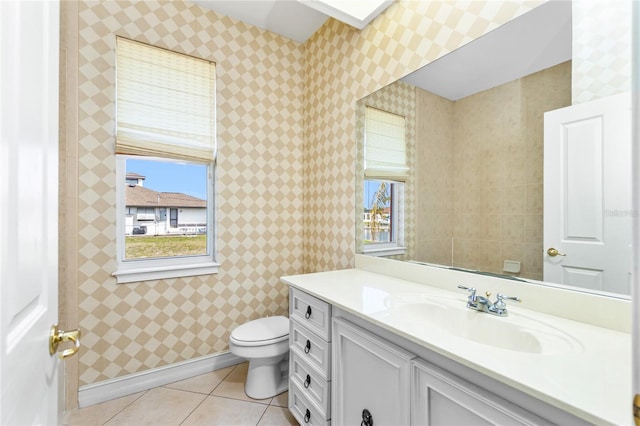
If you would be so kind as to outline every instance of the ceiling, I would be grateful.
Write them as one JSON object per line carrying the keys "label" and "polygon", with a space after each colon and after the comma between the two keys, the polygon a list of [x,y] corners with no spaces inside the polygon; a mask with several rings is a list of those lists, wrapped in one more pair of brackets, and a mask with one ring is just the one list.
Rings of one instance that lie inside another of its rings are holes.
{"label": "ceiling", "polygon": [[190,0],[194,3],[202,7],[270,31],[301,43],[307,40],[330,16],[358,29],[362,29],[385,9],[392,4],[394,0]]}
{"label": "ceiling", "polygon": [[[403,78],[407,82],[451,100],[456,100],[505,83],[571,59],[572,52],[571,15],[572,7],[570,1],[556,0],[547,2]],[[313,35],[330,16],[357,28],[361,29],[392,4],[394,0],[190,0],[199,6],[273,32],[301,43]],[[367,4],[375,7],[363,15],[352,17],[337,9],[336,5]]]}
{"label": "ceiling", "polygon": [[454,101],[500,85],[572,59],[572,2],[560,0],[547,2],[416,71],[401,79],[425,90]]}

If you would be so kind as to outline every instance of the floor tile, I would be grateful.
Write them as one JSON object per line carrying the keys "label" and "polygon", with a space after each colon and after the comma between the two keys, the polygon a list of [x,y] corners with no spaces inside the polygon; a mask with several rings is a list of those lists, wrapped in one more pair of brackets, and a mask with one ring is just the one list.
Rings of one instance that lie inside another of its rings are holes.
{"label": "floor tile", "polygon": [[213,396],[209,396],[193,412],[180,426],[213,425],[256,426],[265,412],[269,407],[261,404]]}
{"label": "floor tile", "polygon": [[140,425],[168,425],[175,426],[180,424],[206,397],[205,395],[160,387],[149,390],[145,394],[123,410],[107,423],[108,426]]}
{"label": "floor tile", "polygon": [[83,408],[66,412],[63,419],[63,425],[70,426],[95,426],[102,425],[143,395],[145,391],[93,405]]}
{"label": "floor tile", "polygon": [[287,391],[275,396],[272,401],[270,405],[282,407],[288,407],[288,392]]}
{"label": "floor tile", "polygon": [[207,373],[188,379],[168,384],[163,387],[188,391],[201,393],[209,395],[235,367],[233,366]]}
{"label": "floor tile", "polygon": [[246,395],[244,389],[248,367],[248,363],[237,364],[235,367],[212,393],[211,395],[219,396],[236,399],[265,404],[269,404],[272,398],[262,399],[253,399]]}
{"label": "floor tile", "polygon": [[298,424],[294,417],[287,408],[279,407],[273,405],[268,407],[265,413],[258,424],[258,426],[284,426],[286,425],[297,426]]}

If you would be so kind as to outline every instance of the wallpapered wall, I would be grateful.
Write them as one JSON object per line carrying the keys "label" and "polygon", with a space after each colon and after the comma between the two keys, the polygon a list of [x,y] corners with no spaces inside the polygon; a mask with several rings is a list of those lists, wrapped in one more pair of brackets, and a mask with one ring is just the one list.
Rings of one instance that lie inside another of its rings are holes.
{"label": "wallpapered wall", "polygon": [[304,181],[305,200],[304,229],[304,271],[318,271],[353,267],[355,242],[355,129],[357,100],[394,81],[529,10],[541,2],[421,2],[399,0],[361,32],[331,19],[306,43],[304,53],[305,80]]}
{"label": "wallpapered wall", "polygon": [[[66,73],[77,76],[77,84],[68,92],[77,97],[77,118],[70,112],[62,151],[68,153],[62,190],[64,251],[62,262],[77,266],[64,284],[67,301],[77,299],[69,308],[67,323],[83,329],[83,348],[80,355],[77,381],[81,386],[176,362],[226,350],[229,332],[239,323],[269,314],[281,314],[287,311],[287,289],[279,283],[280,275],[352,267],[354,256],[354,223],[355,101],[530,9],[536,2],[420,2],[400,0],[362,32],[331,19],[303,46],[259,29],[179,1],[79,2],[70,17],[72,33],[65,37],[70,67]],[[221,266],[219,275],[116,285],[114,278],[116,245],[115,234],[114,79],[115,34],[214,61],[217,65],[218,89],[217,245]]]}
{"label": "wallpapered wall", "polygon": [[[302,46],[282,37],[183,2],[119,1],[115,2],[82,2],[77,5],[78,103],[78,138],[67,143],[77,143],[77,194],[67,193],[68,198],[77,197],[77,252],[68,255],[77,259],[78,324],[83,333],[79,364],[79,386],[85,385],[176,362],[226,350],[230,331],[237,325],[262,316],[288,313],[287,287],[279,282],[280,276],[302,272],[302,229],[303,87]],[[117,285],[112,275],[116,267],[114,119],[115,35],[122,36],[213,61],[217,68],[218,149],[217,184],[217,239],[220,274]]]}

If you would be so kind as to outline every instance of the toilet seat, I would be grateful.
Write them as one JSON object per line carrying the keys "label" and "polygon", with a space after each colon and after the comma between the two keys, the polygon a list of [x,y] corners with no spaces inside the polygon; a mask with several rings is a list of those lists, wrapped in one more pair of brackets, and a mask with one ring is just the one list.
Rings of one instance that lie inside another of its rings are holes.
{"label": "toilet seat", "polygon": [[239,346],[262,346],[277,343],[288,339],[289,331],[289,319],[283,316],[276,316],[272,317],[266,317],[251,321],[239,326],[232,331],[230,338],[231,342]]}

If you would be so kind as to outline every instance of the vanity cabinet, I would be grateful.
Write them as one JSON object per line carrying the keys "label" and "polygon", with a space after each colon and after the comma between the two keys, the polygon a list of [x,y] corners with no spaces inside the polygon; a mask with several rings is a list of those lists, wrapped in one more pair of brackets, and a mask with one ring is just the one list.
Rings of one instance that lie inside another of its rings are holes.
{"label": "vanity cabinet", "polygon": [[289,409],[301,425],[399,425],[441,426],[446,425],[587,425],[587,422],[531,396],[486,376],[373,323],[364,317],[353,314],[291,286],[290,295],[290,336]]}
{"label": "vanity cabinet", "polygon": [[410,420],[410,382],[411,366],[410,362],[414,355],[381,339],[359,327],[341,319],[333,319],[333,356],[334,364],[332,382],[332,420],[335,425],[408,425]]}
{"label": "vanity cabinet", "polygon": [[411,411],[412,425],[444,426],[449,425],[552,425],[546,421],[483,389],[463,380],[452,374],[420,359],[414,359],[411,364]]}
{"label": "vanity cabinet", "polygon": [[329,425],[331,416],[330,395],[332,371],[331,366],[331,305],[295,288],[290,288],[290,327],[289,342],[290,348],[289,371],[289,408],[293,415],[300,424],[311,425]]}

